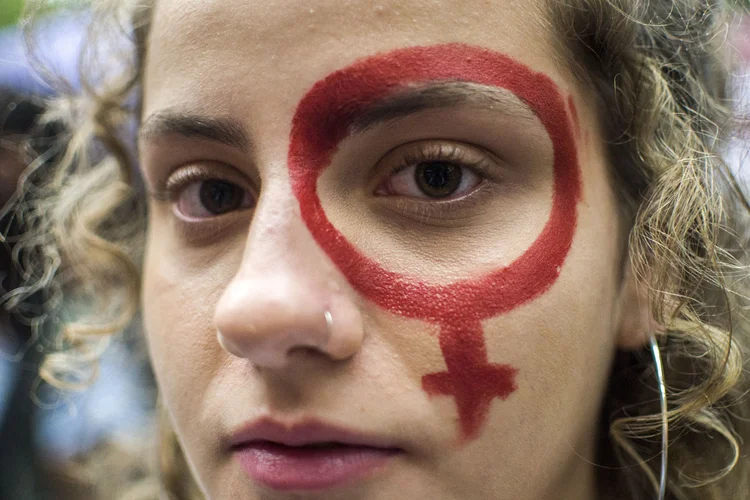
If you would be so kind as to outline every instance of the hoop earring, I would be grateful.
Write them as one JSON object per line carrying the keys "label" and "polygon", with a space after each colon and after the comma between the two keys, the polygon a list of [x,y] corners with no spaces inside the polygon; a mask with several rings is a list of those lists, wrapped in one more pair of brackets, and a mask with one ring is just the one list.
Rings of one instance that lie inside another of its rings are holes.
{"label": "hoop earring", "polygon": [[664,500],[666,495],[667,470],[668,456],[668,435],[667,394],[660,348],[655,336],[650,336],[650,350],[653,357],[658,386],[661,411],[662,441],[661,448],[661,466],[657,496],[657,500]]}

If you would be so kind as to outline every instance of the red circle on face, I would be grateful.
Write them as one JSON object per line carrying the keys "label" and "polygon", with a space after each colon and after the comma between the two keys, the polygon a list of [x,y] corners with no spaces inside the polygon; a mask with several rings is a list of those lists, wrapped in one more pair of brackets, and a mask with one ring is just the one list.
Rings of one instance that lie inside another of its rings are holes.
{"label": "red circle on face", "polygon": [[[442,324],[485,319],[507,311],[542,294],[555,282],[572,243],[576,225],[581,180],[574,139],[569,123],[564,98],[550,78],[523,65],[509,57],[483,48],[460,44],[448,44],[401,49],[367,58],[334,73],[315,84],[300,102],[293,121],[289,154],[289,167],[293,190],[300,204],[302,217],[314,238],[358,292],[382,307],[396,314]],[[346,136],[353,119],[375,102],[410,84],[437,81],[461,81],[503,88],[510,91],[531,108],[547,131],[553,147],[553,196],[550,217],[542,231],[526,252],[509,265],[481,277],[442,285],[433,285],[387,270],[354,247],[328,220],[317,193],[317,179],[329,164],[338,145]]]}

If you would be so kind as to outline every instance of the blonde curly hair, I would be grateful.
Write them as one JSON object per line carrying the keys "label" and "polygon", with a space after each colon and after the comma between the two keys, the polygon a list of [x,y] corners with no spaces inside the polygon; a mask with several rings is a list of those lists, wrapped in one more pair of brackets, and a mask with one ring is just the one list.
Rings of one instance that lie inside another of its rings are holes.
{"label": "blonde curly hair", "polygon": [[[750,460],[742,446],[750,436],[747,362],[750,345],[750,325],[746,316],[748,201],[720,155],[741,124],[727,94],[728,52],[722,48],[731,18],[730,4],[716,0],[548,0],[550,25],[564,41],[559,56],[599,98],[599,117],[606,135],[612,177],[629,231],[628,253],[632,270],[647,294],[653,319],[659,325],[669,403],[670,451],[667,498],[683,500],[722,500],[750,498]],[[122,126],[139,115],[138,95],[152,6],[148,0],[94,2],[91,34],[82,61],[83,93],[57,98],[47,119],[64,122],[70,131],[62,160],[51,166],[41,162],[14,210],[26,231],[13,252],[25,284],[3,298],[6,308],[22,312],[25,299],[42,292],[50,300],[36,323],[52,333],[55,341],[40,374],[51,385],[65,390],[86,387],[95,376],[98,359],[109,338],[126,328],[138,311],[140,264],[146,229],[143,191]],[[644,352],[619,352],[602,415],[601,445],[598,460],[600,485],[616,498],[650,497],[657,483],[662,422],[653,364]],[[167,421],[161,432],[158,472],[163,496],[181,500],[201,497]],[[127,46],[115,63],[104,64],[96,47],[107,47],[106,60],[113,60],[112,47]],[[104,43],[97,37],[119,32],[130,44]],[[33,1],[29,20],[44,12],[44,1]]]}

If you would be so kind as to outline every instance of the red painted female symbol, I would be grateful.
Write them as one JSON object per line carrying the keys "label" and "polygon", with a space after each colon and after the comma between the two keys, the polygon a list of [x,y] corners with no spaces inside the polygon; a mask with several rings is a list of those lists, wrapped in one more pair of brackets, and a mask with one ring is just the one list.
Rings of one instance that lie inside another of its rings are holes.
{"label": "red painted female symbol", "polygon": [[[482,48],[459,44],[405,48],[367,58],[332,74],[315,84],[299,104],[292,126],[289,160],[292,188],[300,204],[303,219],[316,241],[334,262],[356,290],[378,305],[396,314],[440,325],[439,343],[447,366],[447,371],[425,375],[422,381],[424,390],[431,395],[447,395],[455,397],[460,418],[462,437],[467,440],[477,437],[495,397],[506,398],[516,389],[514,367],[489,363],[481,321],[508,311],[544,293],[556,280],[572,243],[576,225],[581,180],[574,138],[570,127],[564,99],[550,78],[527,67],[508,57]],[[525,253],[509,265],[482,277],[443,285],[431,285],[387,270],[361,253],[328,221],[317,193],[317,179],[330,163],[337,146],[347,135],[353,120],[373,104],[410,84],[435,82],[460,81],[504,88],[512,92],[532,109],[548,132],[554,150],[553,165],[554,188],[550,217],[541,233]]]}

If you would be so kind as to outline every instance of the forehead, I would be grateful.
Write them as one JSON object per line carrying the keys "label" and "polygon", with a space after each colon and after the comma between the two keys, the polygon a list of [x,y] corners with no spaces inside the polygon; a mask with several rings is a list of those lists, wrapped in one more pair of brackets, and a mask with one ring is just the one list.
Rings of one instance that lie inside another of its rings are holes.
{"label": "forehead", "polygon": [[364,57],[403,47],[458,42],[486,47],[509,55],[541,71],[554,72],[555,41],[541,0],[318,0],[314,2],[291,0],[234,1],[230,0],[158,0],[152,21],[144,85],[144,114],[155,108],[177,106],[188,108],[210,107],[213,113],[230,113],[238,107],[275,105],[287,108],[294,105],[310,86],[331,72]]}
{"label": "forehead", "polygon": [[[169,29],[172,35],[180,33],[200,39],[211,38],[213,34],[225,33],[239,28],[246,33],[242,40],[259,43],[278,42],[291,42],[290,35],[332,40],[341,35],[354,36],[364,40],[374,35],[404,31],[418,38],[424,35],[443,37],[443,42],[456,41],[451,38],[475,32],[475,41],[501,36],[502,32],[531,30],[529,36],[537,39],[544,38],[546,24],[542,0],[319,0],[313,2],[296,0],[157,0],[154,19],[161,29]],[[440,28],[442,33],[435,33],[435,28]]]}

